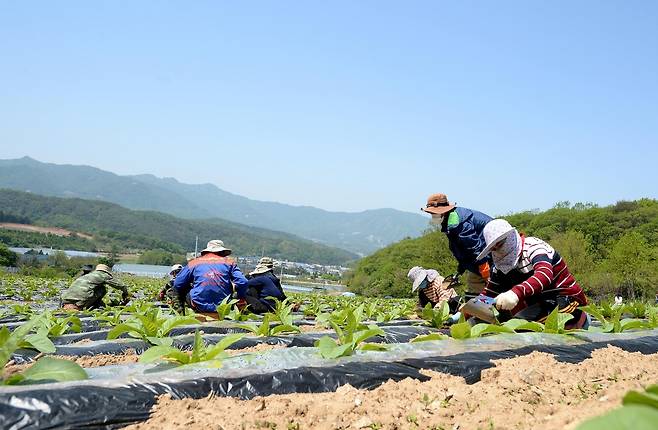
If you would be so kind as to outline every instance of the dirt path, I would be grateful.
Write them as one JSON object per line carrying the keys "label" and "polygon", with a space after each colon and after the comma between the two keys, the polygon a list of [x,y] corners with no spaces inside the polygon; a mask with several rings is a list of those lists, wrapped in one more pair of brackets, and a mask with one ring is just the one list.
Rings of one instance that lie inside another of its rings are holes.
{"label": "dirt path", "polygon": [[63,237],[67,237],[75,234],[83,238],[91,240],[93,239],[93,236],[86,234],[77,232],[73,232],[62,228],[54,227],[44,227],[27,224],[11,223],[0,223],[0,228],[5,229],[11,230],[31,232],[51,234]]}
{"label": "dirt path", "polygon": [[570,429],[587,417],[598,415],[619,405],[622,396],[630,389],[637,389],[655,382],[658,374],[658,354],[628,353],[614,346],[592,352],[592,358],[577,364],[558,363],[552,355],[537,352],[517,358],[495,361],[495,367],[484,371],[480,382],[468,386],[462,378],[433,372],[424,372],[433,378],[426,382],[406,379],[397,383],[390,381],[371,391],[357,390],[346,384],[334,393],[277,395],[245,401],[220,397],[195,400],[173,400],[166,396],[161,397],[148,422],[127,427],[132,430],[161,429],[286,429],[484,429],[534,429],[541,430]]}

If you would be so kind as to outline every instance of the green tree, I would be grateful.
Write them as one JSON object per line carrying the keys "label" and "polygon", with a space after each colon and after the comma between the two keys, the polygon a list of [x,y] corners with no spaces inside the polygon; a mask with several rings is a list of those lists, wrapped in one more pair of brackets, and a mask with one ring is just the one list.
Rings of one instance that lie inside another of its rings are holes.
{"label": "green tree", "polygon": [[631,232],[624,235],[612,245],[608,256],[602,267],[610,273],[623,294],[629,298],[654,296],[658,281],[658,260],[657,250],[649,245],[646,239],[640,234],[636,232]]}
{"label": "green tree", "polygon": [[0,242],[0,266],[8,266],[15,267],[17,263],[18,259],[17,254],[8,249],[9,248]]}

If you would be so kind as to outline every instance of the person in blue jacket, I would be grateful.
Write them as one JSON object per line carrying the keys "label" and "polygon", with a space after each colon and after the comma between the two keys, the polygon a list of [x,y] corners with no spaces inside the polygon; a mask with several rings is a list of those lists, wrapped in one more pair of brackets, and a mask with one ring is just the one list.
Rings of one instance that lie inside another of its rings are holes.
{"label": "person in blue jacket", "polygon": [[421,210],[432,215],[430,223],[439,226],[442,232],[446,234],[451,252],[458,262],[457,274],[452,276],[455,278],[467,272],[466,281],[468,292],[479,294],[484,288],[490,272],[491,256],[480,259],[477,258],[486,245],[483,235],[484,226],[493,219],[486,214],[470,209],[459,207],[449,202],[445,194],[438,193],[428,196],[426,207]]}
{"label": "person in blue jacket", "polygon": [[275,302],[272,298],[282,301],[287,299],[279,283],[278,286],[269,275],[272,269],[264,264],[259,264],[253,271],[249,273],[250,277],[245,286],[240,286],[237,290],[237,294],[239,298],[244,298],[247,305],[247,309],[253,313],[260,314],[274,310]]}
{"label": "person in blue jacket", "polygon": [[222,240],[212,240],[207,243],[207,247],[201,251],[201,256],[190,261],[177,275],[174,282],[174,288],[179,295],[185,297],[188,304],[195,312],[214,313],[218,304],[227,297],[232,295],[234,285],[239,297],[245,293],[247,280],[233,259],[228,257],[232,251],[224,246]]}

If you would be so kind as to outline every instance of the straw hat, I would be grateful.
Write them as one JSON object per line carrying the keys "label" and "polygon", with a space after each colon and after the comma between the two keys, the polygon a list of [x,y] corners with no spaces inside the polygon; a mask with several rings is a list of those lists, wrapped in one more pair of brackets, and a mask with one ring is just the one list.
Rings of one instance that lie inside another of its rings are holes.
{"label": "straw hat", "polygon": [[262,257],[259,261],[258,265],[264,265],[269,267],[272,268],[274,267],[274,260],[270,257]]}
{"label": "straw hat", "polygon": [[182,270],[183,266],[180,264],[173,264],[175,265],[171,266],[169,273],[170,275],[177,271],[178,271]]}
{"label": "straw hat", "polygon": [[212,240],[207,243],[207,244],[206,248],[201,251],[201,254],[208,253],[208,252],[215,253],[223,253],[227,255],[231,253],[231,249],[226,248],[224,245],[223,241],[219,240]]}
{"label": "straw hat", "polygon": [[101,271],[111,274],[111,268],[108,266],[104,264],[98,264],[95,268],[96,271]]}
{"label": "straw hat", "polygon": [[255,269],[251,272],[249,274],[253,276],[254,275],[262,274],[272,270],[271,268],[267,266],[262,264],[258,264]]}
{"label": "straw hat", "polygon": [[409,270],[407,277],[413,282],[412,288],[412,292],[416,291],[425,279],[429,282],[431,282],[438,278],[439,278],[439,283],[443,282],[444,278],[440,276],[436,270],[432,269],[425,269],[419,266],[415,266]]}
{"label": "straw hat", "polygon": [[449,202],[446,195],[441,193],[436,193],[438,194],[433,194],[428,197],[426,207],[420,209],[423,211],[432,214],[436,214],[438,215],[443,214],[453,209],[455,205]]}

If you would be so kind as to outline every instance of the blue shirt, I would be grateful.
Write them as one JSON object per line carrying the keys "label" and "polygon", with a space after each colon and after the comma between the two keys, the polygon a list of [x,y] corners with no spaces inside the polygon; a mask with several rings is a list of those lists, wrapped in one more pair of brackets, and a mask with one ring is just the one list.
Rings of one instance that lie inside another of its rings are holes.
{"label": "blue shirt", "polygon": [[237,291],[248,282],[245,277],[237,266],[234,260],[211,253],[207,253],[189,262],[177,275],[174,282],[174,289],[181,294],[190,296],[190,300],[196,309],[203,312],[215,312],[218,304],[232,293],[234,283]]}
{"label": "blue shirt", "polygon": [[467,270],[479,275],[478,265],[488,261],[491,265],[491,257],[488,256],[481,260],[476,259],[479,253],[485,248],[486,244],[483,234],[483,230],[485,225],[493,219],[489,215],[473,210],[460,207],[456,207],[448,216],[446,227],[443,231],[447,236],[449,243],[449,247],[453,255],[458,260],[458,273]]}

